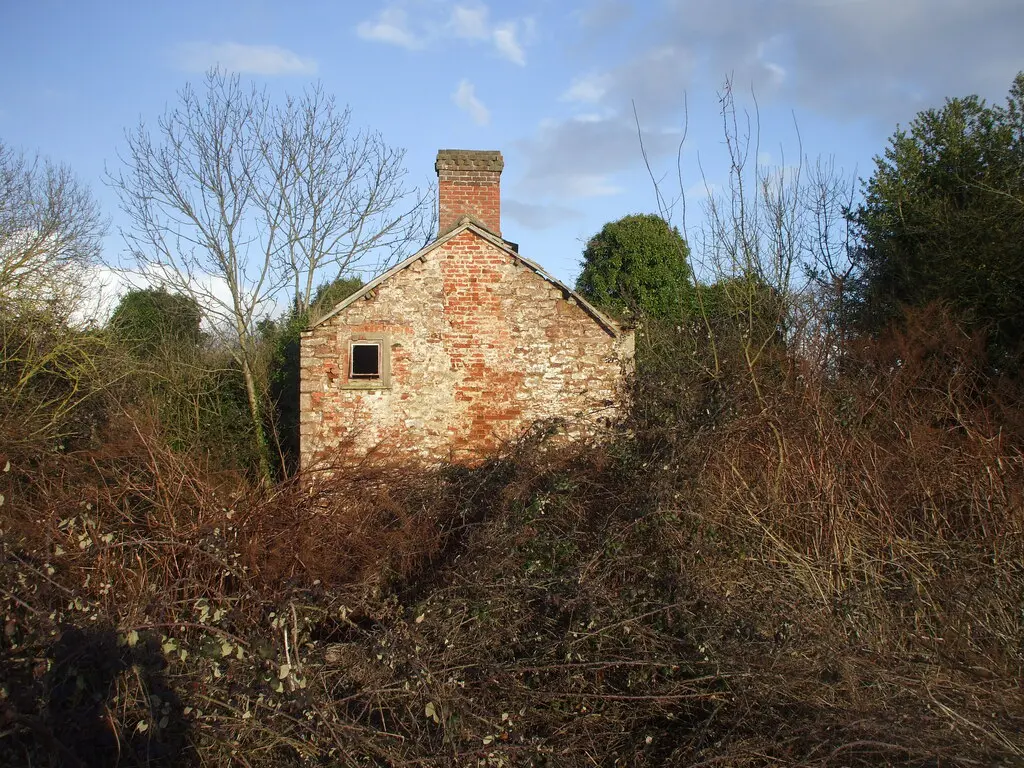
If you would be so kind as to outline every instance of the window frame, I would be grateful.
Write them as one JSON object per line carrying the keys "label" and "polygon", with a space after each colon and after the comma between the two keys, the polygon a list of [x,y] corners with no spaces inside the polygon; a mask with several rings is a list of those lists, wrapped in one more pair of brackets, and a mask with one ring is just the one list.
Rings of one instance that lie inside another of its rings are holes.
{"label": "window frame", "polygon": [[[361,381],[379,381],[382,377],[382,352],[381,343],[377,341],[365,340],[358,340],[352,339],[349,344],[349,379]],[[376,362],[374,366],[375,370],[372,374],[358,374],[355,372],[356,362],[356,347],[373,347],[376,351]]]}
{"label": "window frame", "polygon": [[[348,337],[346,353],[348,357],[345,369],[345,377],[342,385],[342,389],[361,389],[366,390],[389,389],[391,385],[390,342],[390,334],[372,333],[353,333]],[[352,371],[353,363],[353,348],[357,345],[376,345],[378,349],[378,370],[380,374],[376,377],[354,376]]]}

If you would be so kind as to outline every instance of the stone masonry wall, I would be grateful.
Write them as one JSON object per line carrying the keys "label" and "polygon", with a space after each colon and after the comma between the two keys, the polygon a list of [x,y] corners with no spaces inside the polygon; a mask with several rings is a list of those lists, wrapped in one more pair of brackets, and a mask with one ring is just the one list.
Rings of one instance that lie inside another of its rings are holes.
{"label": "stone masonry wall", "polygon": [[[560,416],[579,426],[613,415],[622,394],[624,363],[632,358],[632,333],[613,337],[559,288],[471,230],[465,230],[398,273],[321,325],[303,334],[301,380],[301,439],[303,468],[348,450],[359,456],[377,450],[390,456],[408,455],[430,460],[469,461],[489,453],[504,440],[516,437],[536,421]],[[390,380],[387,389],[348,381],[350,340],[359,334],[383,337],[390,348]]]}

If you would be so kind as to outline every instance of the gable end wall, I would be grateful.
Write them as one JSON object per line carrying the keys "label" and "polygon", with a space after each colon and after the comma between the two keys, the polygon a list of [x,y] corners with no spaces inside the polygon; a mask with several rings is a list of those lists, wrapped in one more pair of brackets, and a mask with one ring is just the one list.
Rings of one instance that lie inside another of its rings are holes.
{"label": "gable end wall", "polygon": [[[517,437],[538,420],[564,418],[579,432],[614,416],[622,395],[625,368],[632,357],[632,333],[612,336],[560,289],[472,231],[464,231],[379,285],[368,298],[357,300],[326,322],[303,334],[301,376],[301,461],[303,468],[348,452],[361,456],[378,449],[390,456],[405,455],[431,460],[471,461],[492,452],[501,442]],[[388,388],[354,388],[347,375],[349,342],[357,336],[385,338],[390,354],[390,379]]]}

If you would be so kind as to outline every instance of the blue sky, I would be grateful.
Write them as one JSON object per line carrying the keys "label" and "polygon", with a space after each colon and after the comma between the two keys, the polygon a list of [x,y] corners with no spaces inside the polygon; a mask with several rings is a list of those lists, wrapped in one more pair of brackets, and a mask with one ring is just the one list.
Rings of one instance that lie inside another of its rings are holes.
{"label": "blue sky", "polygon": [[0,70],[0,142],[66,163],[90,186],[113,223],[105,248],[113,258],[121,248],[115,195],[103,184],[104,168],[117,169],[124,131],[143,120],[152,125],[183,85],[216,63],[257,81],[276,94],[298,92],[315,79],[352,110],[354,123],[380,130],[389,142],[407,149],[407,167],[415,183],[428,183],[438,148],[497,149],[504,153],[503,235],[520,244],[522,252],[570,283],[575,279],[584,242],[607,221],[657,206],[636,138],[634,103],[656,174],[670,174],[667,186],[676,190],[675,157],[688,104],[688,130],[682,165],[691,214],[699,208],[703,189],[698,161],[711,185],[724,184],[728,169],[723,156],[717,94],[727,73],[741,92],[758,94],[761,160],[772,163],[797,157],[796,120],[804,155],[833,157],[846,172],[864,177],[898,123],[906,124],[921,108],[940,105],[945,97],[975,93],[1000,102],[1024,62],[1024,0],[645,0],[525,0],[514,2],[459,0],[316,1],[94,2],[87,0],[0,0],[0,39],[6,62]]}

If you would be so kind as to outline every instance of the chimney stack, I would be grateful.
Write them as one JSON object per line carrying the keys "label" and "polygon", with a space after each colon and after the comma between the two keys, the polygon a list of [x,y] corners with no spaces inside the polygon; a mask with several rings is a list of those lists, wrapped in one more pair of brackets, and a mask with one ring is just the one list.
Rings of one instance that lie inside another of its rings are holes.
{"label": "chimney stack", "polygon": [[463,216],[467,216],[500,237],[500,176],[503,169],[503,158],[499,151],[439,150],[434,168],[438,175],[439,199],[439,235],[443,235],[455,227]]}

